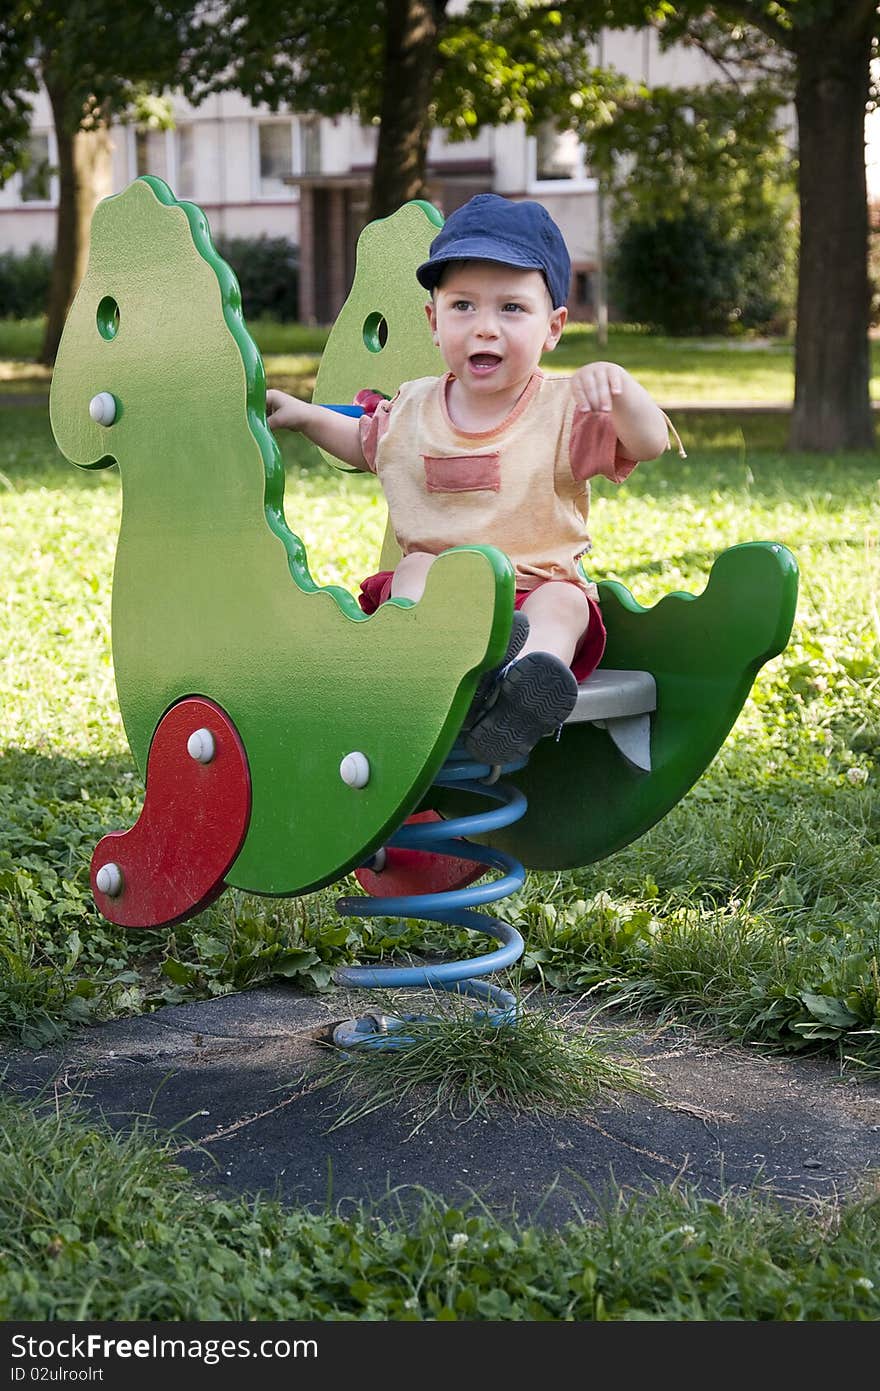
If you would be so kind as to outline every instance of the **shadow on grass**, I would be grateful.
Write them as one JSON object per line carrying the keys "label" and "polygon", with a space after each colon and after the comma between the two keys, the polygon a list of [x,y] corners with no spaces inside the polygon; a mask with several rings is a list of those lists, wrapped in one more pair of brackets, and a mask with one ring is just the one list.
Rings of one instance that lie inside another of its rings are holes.
{"label": "shadow on grass", "polygon": [[105,756],[93,755],[74,756],[9,745],[0,749],[0,788],[25,788],[29,796],[39,792],[50,794],[56,799],[75,801],[79,807],[89,807],[82,795],[84,789],[91,795],[111,795],[115,792],[124,794],[127,800],[132,796],[141,797],[143,785],[132,758],[127,751]]}

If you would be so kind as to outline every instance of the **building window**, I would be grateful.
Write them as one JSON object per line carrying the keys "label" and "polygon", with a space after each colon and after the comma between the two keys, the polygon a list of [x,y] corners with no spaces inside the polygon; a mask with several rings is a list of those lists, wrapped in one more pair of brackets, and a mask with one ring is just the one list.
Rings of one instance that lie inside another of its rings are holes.
{"label": "building window", "polygon": [[258,129],[259,145],[259,193],[261,197],[289,197],[291,193],[290,187],[284,184],[283,179],[293,173],[293,160],[292,123],[288,121],[261,122]]}
{"label": "building window", "polygon": [[49,158],[49,134],[32,134],[28,141],[28,160],[21,174],[20,197],[22,202],[50,202],[52,190],[52,170]]}
{"label": "building window", "polygon": [[301,171],[305,174],[317,174],[321,172],[321,128],[319,118],[305,118],[300,121],[301,161]]}
{"label": "building window", "polygon": [[135,134],[136,166],[137,177],[147,173],[169,181],[168,165],[168,150],[167,131],[161,130],[138,129]]}
{"label": "building window", "polygon": [[195,195],[195,133],[192,123],[176,127],[176,182],[175,193],[179,198],[192,199]]}
{"label": "building window", "polygon": [[586,269],[574,268],[574,293],[573,297],[576,308],[586,311],[594,309],[594,278],[592,272]]}
{"label": "building window", "polygon": [[536,177],[538,181],[563,180],[570,180],[582,177],[582,157],[580,141],[575,131],[558,131],[550,125],[544,125],[538,131],[536,137]]}

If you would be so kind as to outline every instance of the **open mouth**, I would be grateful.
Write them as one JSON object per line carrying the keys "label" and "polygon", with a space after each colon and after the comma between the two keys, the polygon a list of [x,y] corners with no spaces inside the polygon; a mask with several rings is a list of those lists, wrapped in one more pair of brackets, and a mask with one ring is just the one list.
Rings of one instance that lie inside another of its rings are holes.
{"label": "open mouth", "polygon": [[476,353],[469,356],[468,363],[471,371],[479,375],[489,373],[495,369],[501,364],[502,360],[501,356],[497,354],[487,353]]}

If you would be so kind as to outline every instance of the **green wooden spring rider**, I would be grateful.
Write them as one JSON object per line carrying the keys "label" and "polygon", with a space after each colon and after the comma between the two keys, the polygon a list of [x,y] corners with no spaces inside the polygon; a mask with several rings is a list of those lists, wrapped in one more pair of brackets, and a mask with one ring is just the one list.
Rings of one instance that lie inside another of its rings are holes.
{"label": "green wooden spring rider", "polygon": [[[149,175],[99,204],[94,217],[89,265],[60,344],[50,397],[51,425],[61,451],[81,468],[120,465],[123,503],[112,596],[112,644],[119,704],[132,754],[147,783],[142,813],[133,828],[106,834],[94,851],[90,876],[96,905],[108,920],[132,928],[161,928],[198,913],[228,886],[263,895],[302,895],[354,871],[367,894],[340,900],[340,912],[418,917],[465,924],[500,943],[488,955],[428,968],[344,968],[335,977],[346,985],[437,986],[483,999],[490,1023],[515,1019],[515,997],[483,978],[520,957],[524,942],[511,926],[476,910],[521,886],[526,869],[566,869],[600,860],[641,835],[687,793],[727,737],[761,665],[785,648],[795,613],[798,571],[792,554],[779,543],[741,544],[719,555],[702,595],[671,594],[646,610],[616,581],[599,584],[608,640],[603,665],[586,681],[559,739],[542,739],[526,761],[500,771],[471,763],[457,737],[481,675],[502,662],[513,616],[514,578],[508,558],[492,547],[464,546],[442,555],[418,604],[394,600],[367,618],[347,590],[312,580],[304,545],[284,520],[281,454],[265,421],[265,370],[243,320],[236,277],[214,249],[204,212]],[[441,372],[414,272],[442,220],[428,204],[410,203],[360,236],[355,284],[326,345],[314,394],[319,403],[348,403],[364,387],[391,396],[401,380]],[[399,1047],[402,1021],[369,1014],[337,1029],[337,1042]],[[393,537],[386,536],[382,568],[394,563]],[[471,814],[475,793],[491,810]]]}

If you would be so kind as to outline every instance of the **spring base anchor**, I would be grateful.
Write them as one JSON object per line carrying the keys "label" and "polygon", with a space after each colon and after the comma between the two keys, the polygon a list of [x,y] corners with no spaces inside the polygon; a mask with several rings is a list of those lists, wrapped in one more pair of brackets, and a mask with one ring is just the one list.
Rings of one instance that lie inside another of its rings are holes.
{"label": "spring base anchor", "polygon": [[[479,957],[422,967],[346,967],[335,970],[333,980],[340,985],[374,988],[438,989],[477,999],[486,1006],[474,1016],[491,1027],[516,1024],[519,1004],[513,994],[481,978],[515,963],[525,950],[522,935],[509,924],[474,908],[499,901],[522,887],[526,871],[517,859],[492,847],[472,843],[467,837],[487,833],[515,823],[527,810],[526,798],[517,788],[498,779],[499,773],[517,771],[527,760],[511,763],[502,770],[474,762],[458,742],[435,780],[435,787],[454,786],[498,804],[488,810],[457,818],[403,825],[388,841],[389,847],[423,851],[478,863],[501,872],[501,878],[443,892],[390,897],[344,897],[337,901],[337,909],[343,916],[412,918],[445,923],[490,935],[500,944],[498,949]],[[415,1041],[406,1024],[431,1021],[432,1016],[422,1014],[392,1015],[377,1011],[338,1023],[333,1034],[333,1043],[342,1048],[401,1049]]]}

